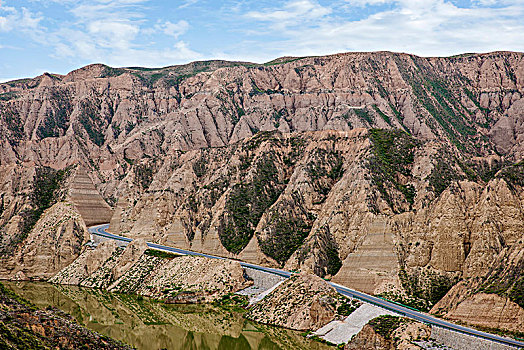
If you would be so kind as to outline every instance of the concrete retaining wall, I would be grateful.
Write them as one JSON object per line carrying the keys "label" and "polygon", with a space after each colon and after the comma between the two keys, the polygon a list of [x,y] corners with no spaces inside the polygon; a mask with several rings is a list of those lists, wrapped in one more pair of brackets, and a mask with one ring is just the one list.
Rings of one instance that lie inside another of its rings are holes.
{"label": "concrete retaining wall", "polygon": [[519,349],[519,348],[488,340],[461,333],[438,327],[432,325],[431,339],[435,340],[436,342],[457,350],[512,350]]}

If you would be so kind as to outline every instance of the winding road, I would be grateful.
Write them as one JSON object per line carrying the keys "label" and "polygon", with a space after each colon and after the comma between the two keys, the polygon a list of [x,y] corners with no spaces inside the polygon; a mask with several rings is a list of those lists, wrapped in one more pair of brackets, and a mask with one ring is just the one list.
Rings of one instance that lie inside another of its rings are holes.
{"label": "winding road", "polygon": [[[408,308],[386,300],[373,296],[333,283],[329,282],[340,294],[350,297],[358,299],[389,310],[401,315],[430,325],[439,327],[469,335],[512,346],[516,348],[524,348],[524,342],[480,331],[445,321],[441,319]],[[147,245],[153,249],[185,255],[193,255],[216,259],[227,259],[225,258],[166,246],[148,242]],[[90,227],[89,232],[94,235],[130,243],[133,239],[106,232],[110,224],[103,224],[96,226]],[[293,274],[284,270],[260,266],[240,261],[241,266],[250,268],[277,275],[288,278]]]}

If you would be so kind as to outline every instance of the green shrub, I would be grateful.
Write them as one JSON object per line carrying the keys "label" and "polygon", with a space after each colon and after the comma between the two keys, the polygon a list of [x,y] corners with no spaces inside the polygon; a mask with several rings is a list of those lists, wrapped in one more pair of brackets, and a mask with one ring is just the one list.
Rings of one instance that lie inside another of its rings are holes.
{"label": "green shrub", "polygon": [[332,244],[329,244],[326,250],[327,260],[327,266],[326,271],[328,275],[334,276],[339,271],[342,266],[342,262],[339,256],[338,251],[335,245],[335,243],[330,243]]}
{"label": "green shrub", "polygon": [[437,161],[433,168],[431,173],[427,179],[432,189],[435,193],[437,197],[450,185],[452,181],[457,180],[461,178],[456,172],[450,164],[449,160],[443,158],[443,157],[438,156]]}
{"label": "green shrub", "polygon": [[30,195],[31,204],[31,208],[21,213],[23,219],[20,234],[14,238],[11,245],[7,248],[11,252],[26,238],[45,210],[49,208],[59,200],[59,194],[60,188],[67,175],[69,169],[60,170],[56,170],[46,167],[36,167],[33,182],[32,191]]}
{"label": "green shrub", "polygon": [[0,106],[0,114],[6,125],[11,135],[7,138],[9,143],[13,146],[17,144],[19,140],[23,139],[24,131],[23,124],[18,111],[4,106]]}
{"label": "green shrub", "polygon": [[501,171],[497,176],[504,179],[513,189],[515,186],[524,187],[524,161],[522,161],[506,167],[501,170]]}
{"label": "green shrub", "polygon": [[370,126],[372,126],[374,122],[369,112],[365,109],[353,109],[353,110],[357,116],[358,117],[362,120],[366,121]]}
{"label": "green shrub", "polygon": [[80,105],[82,110],[79,120],[80,123],[84,128],[87,133],[89,138],[95,145],[100,146],[104,144],[105,140],[105,136],[103,132],[104,128],[104,121],[102,117],[95,107],[91,104],[87,102],[82,101]]}
{"label": "green shrub", "polygon": [[139,185],[144,189],[148,189],[151,184],[153,180],[154,174],[154,165],[148,164],[142,163],[144,164],[137,164],[134,168],[135,177],[134,180],[135,184]]}
{"label": "green shrub", "polygon": [[459,280],[457,277],[450,277],[446,275],[437,273],[430,271],[423,271],[419,274],[414,273],[409,276],[403,267],[399,271],[399,278],[403,288],[407,295],[405,296],[401,296],[392,294],[386,295],[382,295],[386,298],[415,308],[422,311],[427,311],[441,299]]}
{"label": "green shrub", "polygon": [[201,155],[192,165],[193,170],[196,176],[199,178],[205,175],[207,170],[207,159]]}
{"label": "green shrub", "polygon": [[290,217],[274,216],[270,225],[272,229],[271,235],[266,240],[259,240],[260,247],[263,252],[274,259],[278,262],[283,265],[295,251],[299,247],[301,246],[311,229],[311,224],[309,224],[299,217]]}
{"label": "green shrub", "polygon": [[377,105],[373,105],[373,109],[378,113],[387,124],[391,125],[391,121],[389,117],[379,109]]}
{"label": "green shrub", "polygon": [[390,340],[393,333],[403,322],[403,321],[400,317],[388,315],[382,315],[369,321],[368,325],[369,324],[375,331],[386,339]]}
{"label": "green shrub", "polygon": [[402,193],[409,204],[413,204],[416,193],[414,187],[409,184],[406,185],[399,182],[399,174],[409,178],[411,174],[410,166],[414,163],[414,155],[419,142],[406,133],[400,130],[370,129],[369,136],[372,143],[372,154],[369,160],[368,165],[374,183],[384,199],[389,204],[393,211],[398,212],[389,193],[388,188],[393,187]]}
{"label": "green shrub", "polygon": [[72,113],[73,107],[70,100],[71,98],[67,91],[59,90],[52,90],[50,101],[52,106],[50,110],[47,111],[45,119],[40,124],[37,129],[37,134],[40,138],[53,137],[57,137],[63,135],[67,129],[70,115]]}
{"label": "green shrub", "polygon": [[7,92],[5,93],[0,93],[0,101],[8,101],[17,97],[17,94],[14,92]]}
{"label": "green shrub", "polygon": [[173,253],[162,251],[154,249],[148,249],[143,253],[146,255],[160,258],[167,259],[172,259],[180,256],[180,255]]}
{"label": "green shrub", "polygon": [[338,306],[337,310],[337,314],[343,316],[348,316],[352,313],[360,306],[359,304],[355,304],[351,302],[345,302]]}
{"label": "green shrub", "polygon": [[275,202],[282,191],[284,187],[279,183],[278,174],[275,166],[268,156],[265,156],[258,161],[256,165],[256,174],[251,182],[245,183],[239,183],[232,187],[231,192],[226,201],[226,215],[222,218],[219,230],[219,236],[223,246],[229,251],[236,254],[240,252],[248,244],[263,213]]}

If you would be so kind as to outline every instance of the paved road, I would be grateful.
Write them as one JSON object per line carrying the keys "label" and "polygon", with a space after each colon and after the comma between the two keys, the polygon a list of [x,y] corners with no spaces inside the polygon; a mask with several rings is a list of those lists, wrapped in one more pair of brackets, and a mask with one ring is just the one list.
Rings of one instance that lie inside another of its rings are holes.
{"label": "paved road", "polygon": [[[360,292],[334,283],[330,283],[340,294],[367,302],[384,308],[392,311],[398,314],[427,324],[436,326],[501,343],[513,346],[517,348],[524,348],[524,342],[512,339],[506,338],[447,322],[424,313],[415,311],[389,301]],[[150,248],[185,255],[193,255],[206,257],[216,259],[225,259],[225,258],[161,245],[148,242],[147,244]],[[116,240],[127,242],[132,242],[131,238],[124,237],[107,232],[108,224],[94,226],[88,229],[92,234]],[[243,262],[239,262],[243,267],[247,267],[278,275],[286,278],[290,277],[292,273],[284,270],[265,267]]]}

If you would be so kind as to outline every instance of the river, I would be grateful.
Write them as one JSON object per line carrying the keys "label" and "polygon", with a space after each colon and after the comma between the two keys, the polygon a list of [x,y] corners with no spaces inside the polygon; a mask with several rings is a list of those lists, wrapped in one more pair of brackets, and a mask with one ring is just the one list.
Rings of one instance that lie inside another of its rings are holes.
{"label": "river", "polygon": [[64,311],[73,316],[78,323],[90,329],[126,343],[142,350],[172,349],[176,350],[197,349],[243,350],[260,349],[306,349],[321,350],[334,348],[306,338],[298,332],[275,327],[271,327],[245,320],[241,312],[208,305],[169,305],[131,295],[115,294],[93,289],[31,282],[1,282],[22,297],[30,301],[40,308],[55,307]]}

